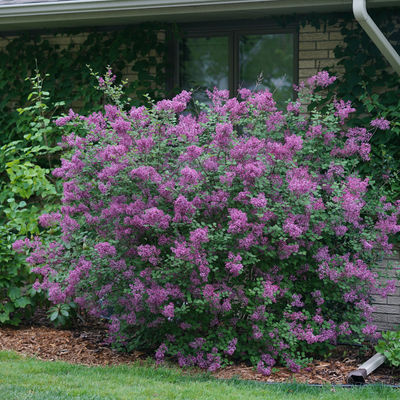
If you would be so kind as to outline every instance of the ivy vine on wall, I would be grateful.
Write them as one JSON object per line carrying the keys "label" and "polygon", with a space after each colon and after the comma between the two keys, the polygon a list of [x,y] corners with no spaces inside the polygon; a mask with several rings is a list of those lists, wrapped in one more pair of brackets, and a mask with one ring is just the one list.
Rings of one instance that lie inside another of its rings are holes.
{"label": "ivy vine on wall", "polygon": [[[107,64],[111,66],[117,77],[117,84],[121,81],[124,69],[133,62],[132,70],[138,77],[135,81],[129,82],[125,92],[127,96],[135,97],[137,102],[145,100],[144,94],[149,94],[152,99],[159,99],[166,94],[166,76],[168,64],[168,36],[180,34],[177,26],[161,23],[148,23],[127,27],[122,30],[106,31],[95,29],[89,32],[83,44],[76,44],[78,36],[85,32],[85,28],[60,30],[51,33],[55,36],[72,38],[67,49],[60,50],[59,44],[51,45],[45,35],[33,34],[25,32],[13,39],[2,38],[9,41],[4,52],[0,52],[0,109],[4,111],[0,116],[0,143],[7,143],[19,136],[18,124],[20,117],[16,109],[26,105],[31,86],[30,81],[25,81],[26,76],[35,76],[35,69],[39,70],[42,75],[49,74],[43,89],[49,92],[50,103],[65,101],[64,110],[68,110],[72,103],[78,99],[82,101],[82,111],[92,110],[100,107],[102,93],[93,89],[96,83],[87,66],[88,64],[96,72],[104,74]],[[157,32],[165,32],[167,36],[166,40],[159,40]]]}

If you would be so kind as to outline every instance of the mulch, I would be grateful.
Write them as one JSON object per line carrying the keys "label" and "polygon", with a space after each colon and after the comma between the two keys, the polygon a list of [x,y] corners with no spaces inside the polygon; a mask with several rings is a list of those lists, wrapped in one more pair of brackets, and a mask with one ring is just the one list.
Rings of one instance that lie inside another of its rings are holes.
{"label": "mulch", "polygon": [[[154,356],[154,352],[135,351],[131,353],[119,353],[104,342],[107,333],[106,320],[99,320],[89,317],[85,322],[68,329],[54,328],[48,320],[44,311],[40,310],[30,320],[26,320],[18,327],[0,325],[0,350],[9,349],[28,356],[34,356],[42,360],[52,361],[59,360],[89,366],[100,366],[126,364],[141,362]],[[285,367],[276,366],[276,372],[266,377],[258,373],[252,366],[242,363],[238,363],[219,370],[212,374],[217,378],[224,379],[235,377],[245,380],[261,381],[270,383],[275,382],[291,382],[315,384],[345,384],[348,373],[356,369],[376,353],[370,343],[366,352],[362,351],[358,347],[343,345],[337,346],[328,358],[315,357],[312,363],[295,375]],[[383,365],[367,377],[367,383],[400,384],[400,369]]]}

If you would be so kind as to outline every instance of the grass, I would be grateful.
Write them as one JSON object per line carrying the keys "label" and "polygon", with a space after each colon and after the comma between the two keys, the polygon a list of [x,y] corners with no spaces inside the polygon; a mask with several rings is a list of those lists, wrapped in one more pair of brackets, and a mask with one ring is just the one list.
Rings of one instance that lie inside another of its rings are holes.
{"label": "grass", "polygon": [[141,366],[137,364],[107,367],[88,367],[60,362],[41,361],[34,358],[26,358],[14,352],[8,351],[0,351],[0,400],[64,400],[77,399],[81,400],[170,399],[222,400],[233,399],[243,400],[262,399],[300,399],[304,400],[319,399],[380,399],[400,399],[400,390],[381,386],[346,388],[333,388],[329,386],[319,388],[296,384],[269,385],[235,379],[227,381],[219,381],[205,374],[190,376],[177,369],[160,367]]}

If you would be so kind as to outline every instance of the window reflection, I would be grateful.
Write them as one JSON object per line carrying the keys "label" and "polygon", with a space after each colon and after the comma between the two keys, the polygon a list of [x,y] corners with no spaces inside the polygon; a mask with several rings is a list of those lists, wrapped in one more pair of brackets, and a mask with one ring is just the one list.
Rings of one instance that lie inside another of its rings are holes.
{"label": "window reflection", "polygon": [[195,89],[194,99],[204,102],[208,102],[209,100],[205,92],[206,88],[212,91],[215,86],[221,89],[229,89],[228,76],[229,76],[228,49],[228,37],[203,37],[201,38],[189,38],[182,40],[180,48],[180,89],[185,90]]}
{"label": "window reflection", "polygon": [[[293,54],[294,50],[293,41],[293,33],[265,34],[259,34],[243,35],[239,33],[229,36],[187,37],[180,42],[179,53],[179,89],[184,90],[195,89],[193,98],[204,103],[210,103],[205,89],[212,91],[215,86],[221,89],[229,89],[232,96],[240,86],[252,90],[268,89],[275,93],[274,98],[279,109],[284,109],[286,101],[294,96],[292,86],[294,82]],[[233,58],[229,51],[229,44],[233,48],[239,50]],[[257,86],[256,82],[262,72],[262,78]]]}
{"label": "window reflection", "polygon": [[247,35],[239,36],[239,86],[253,90],[256,86],[256,82],[261,73],[263,78],[256,89],[264,89],[268,88],[271,92],[275,91],[274,98],[281,108],[285,105],[285,101],[292,97],[293,93],[293,34],[267,34],[263,35]]}

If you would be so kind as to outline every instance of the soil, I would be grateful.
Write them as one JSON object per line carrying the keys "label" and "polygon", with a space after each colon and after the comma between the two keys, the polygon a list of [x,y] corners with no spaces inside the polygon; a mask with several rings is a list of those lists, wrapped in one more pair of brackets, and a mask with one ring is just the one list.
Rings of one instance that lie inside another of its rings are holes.
{"label": "soil", "polygon": [[[135,351],[131,353],[118,353],[108,345],[104,343],[107,331],[106,320],[87,318],[84,323],[80,323],[68,329],[54,328],[48,319],[45,310],[39,310],[31,319],[23,321],[19,327],[0,325],[0,350],[10,349],[25,355],[38,357],[38,359],[51,361],[60,360],[76,364],[82,364],[88,366],[99,366],[125,364],[136,362],[141,362],[154,356],[154,352]],[[357,347],[339,344],[328,358],[314,357],[314,361],[295,375],[285,367],[277,366],[272,374],[266,377],[256,372],[254,368],[241,362],[216,371],[213,375],[220,379],[228,379],[235,376],[244,380],[249,380],[271,382],[293,382],[315,384],[345,384],[348,373],[356,369],[364,362],[375,354],[372,343],[366,343],[367,350]],[[382,365],[367,377],[366,383],[400,384],[400,369]]]}

